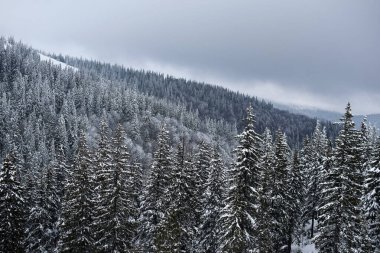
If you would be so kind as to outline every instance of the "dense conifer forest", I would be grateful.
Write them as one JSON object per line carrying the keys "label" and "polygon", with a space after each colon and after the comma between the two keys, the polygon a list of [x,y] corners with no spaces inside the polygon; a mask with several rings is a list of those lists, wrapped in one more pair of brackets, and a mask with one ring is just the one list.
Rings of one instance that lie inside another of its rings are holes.
{"label": "dense conifer forest", "polygon": [[0,156],[2,163],[0,174],[0,252],[204,252],[259,253],[296,252],[298,246],[313,244],[319,252],[334,253],[363,253],[380,252],[380,140],[375,129],[364,119],[360,126],[355,126],[349,102],[339,125],[317,120],[275,109],[270,103],[219,87],[155,73],[92,61],[43,53],[12,39],[0,38]]}

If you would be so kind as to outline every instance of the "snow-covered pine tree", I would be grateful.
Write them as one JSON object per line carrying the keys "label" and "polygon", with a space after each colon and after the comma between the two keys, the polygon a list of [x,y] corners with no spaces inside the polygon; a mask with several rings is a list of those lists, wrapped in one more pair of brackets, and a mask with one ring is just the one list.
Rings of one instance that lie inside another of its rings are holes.
{"label": "snow-covered pine tree", "polygon": [[363,173],[366,173],[370,165],[371,159],[371,157],[373,153],[374,145],[373,141],[371,137],[371,128],[368,123],[367,118],[368,117],[364,117],[363,121],[361,123],[360,133],[361,139],[361,145],[363,150],[362,159],[362,165]]}
{"label": "snow-covered pine tree", "polygon": [[196,160],[195,165],[197,169],[199,176],[199,184],[201,187],[201,192],[204,192],[206,186],[205,186],[208,179],[210,165],[211,159],[211,153],[212,149],[210,145],[206,142],[205,141],[201,141],[199,145],[198,151],[196,155]]}
{"label": "snow-covered pine tree", "polygon": [[26,206],[23,197],[24,193],[17,176],[17,168],[15,164],[15,158],[11,155],[7,155],[4,159],[0,174],[0,252],[3,253],[10,253],[8,252],[20,253],[24,252],[23,246],[24,236],[24,230],[26,211]]}
{"label": "snow-covered pine tree", "polygon": [[57,191],[60,202],[60,208],[58,209],[61,209],[61,207],[65,190],[66,185],[69,172],[69,165],[67,164],[67,160],[65,154],[63,145],[59,145],[56,149],[56,157],[55,162],[56,170]]}
{"label": "snow-covered pine tree", "polygon": [[120,123],[112,140],[112,153],[113,161],[109,168],[108,178],[105,179],[105,188],[106,190],[103,194],[104,198],[103,202],[102,219],[103,235],[99,243],[101,252],[128,252],[132,247],[132,242],[135,237],[137,212],[136,208],[133,204],[133,199],[131,196],[132,193],[129,188],[131,178],[134,176],[129,172],[131,168],[129,161],[130,157],[127,148],[124,143],[125,139],[125,131]]}
{"label": "snow-covered pine tree", "polygon": [[206,141],[201,141],[198,147],[198,151],[195,155],[194,171],[193,171],[196,178],[193,179],[195,180],[194,197],[199,201],[195,202],[196,206],[193,206],[195,213],[195,218],[194,222],[196,227],[200,226],[201,222],[200,218],[204,211],[201,201],[202,197],[206,190],[208,177],[210,172],[210,167],[212,152],[212,147]]}
{"label": "snow-covered pine tree", "polygon": [[185,138],[181,137],[182,142],[178,145],[172,172],[171,175],[170,173],[168,191],[166,193],[167,210],[163,219],[158,226],[158,232],[155,238],[155,244],[158,252],[191,252],[193,247],[193,240],[195,233],[195,219],[196,210],[194,210],[195,203],[194,202],[196,187],[195,180],[197,176],[193,174],[196,170],[193,169],[193,166],[186,156],[185,143]]}
{"label": "snow-covered pine tree", "polygon": [[259,192],[260,198],[260,214],[257,220],[257,229],[258,233],[257,237],[258,247],[258,251],[261,253],[270,252],[274,252],[273,230],[272,229],[274,225],[274,220],[272,214],[273,213],[272,206],[272,185],[274,174],[274,168],[275,155],[274,151],[272,135],[269,129],[266,128],[263,135],[263,140],[261,149],[262,151],[262,156],[261,160],[262,166],[262,172],[260,177],[261,183],[261,187]]}
{"label": "snow-covered pine tree", "polygon": [[219,153],[219,149],[216,144],[213,149],[211,158],[210,166],[208,169],[209,173],[207,181],[205,185],[206,190],[204,192],[202,197],[203,213],[201,217],[201,224],[199,228],[198,236],[197,241],[198,245],[197,248],[197,252],[217,252],[218,242],[218,237],[220,234],[217,224],[219,218],[223,207],[224,193],[225,167]]}
{"label": "snow-covered pine tree", "polygon": [[130,161],[127,172],[127,186],[126,184],[128,195],[128,217],[129,215],[128,222],[129,220],[128,226],[131,232],[131,238],[135,239],[137,235],[138,229],[140,227],[139,220],[141,209],[141,201],[143,190],[143,178],[142,165],[139,163],[134,161]]}
{"label": "snow-covered pine tree", "polygon": [[311,139],[307,146],[305,146],[304,154],[308,156],[304,158],[303,162],[303,166],[304,174],[306,178],[306,185],[305,199],[302,217],[303,219],[303,223],[310,223],[310,231],[307,232],[312,239],[314,235],[315,226],[315,222],[317,219],[317,208],[319,200],[320,190],[320,173],[321,165],[327,146],[327,139],[325,131],[321,126],[318,120],[315,129]]}
{"label": "snow-covered pine tree", "polygon": [[258,213],[260,200],[259,192],[260,186],[260,175],[262,170],[260,160],[260,153],[261,137],[255,131],[255,118],[252,107],[250,105],[247,110],[246,126],[242,134],[238,135],[239,141],[239,145],[236,150],[236,154],[237,158],[235,163],[232,168],[228,171],[229,183],[229,187],[225,201],[225,207],[223,208],[219,223],[221,234],[219,240],[219,251],[224,252],[254,252],[257,248],[257,230],[256,226],[257,218],[260,214]]}
{"label": "snow-covered pine tree", "polygon": [[334,167],[334,159],[332,145],[333,144],[329,143],[322,165],[321,174],[321,185],[320,185],[322,189],[320,197],[320,201],[318,204],[318,210],[319,214],[318,221],[318,226],[319,234],[315,236],[314,240],[317,248],[322,252],[330,252],[335,253],[339,252],[337,246],[339,235],[339,225],[335,219],[339,219],[339,213],[335,210],[339,204],[339,196],[334,192],[340,183],[336,180],[339,176],[336,169]]}
{"label": "snow-covered pine tree", "polygon": [[290,220],[289,207],[291,195],[290,197],[289,192],[289,182],[288,178],[289,172],[289,148],[287,143],[285,134],[280,131],[279,129],[276,133],[275,148],[274,175],[272,181],[272,194],[271,198],[272,204],[272,215],[274,222],[272,229],[273,230],[274,252],[288,252],[287,242],[288,225]]}
{"label": "snow-covered pine tree", "polygon": [[109,135],[108,126],[103,119],[100,124],[100,130],[98,144],[93,162],[94,166],[94,187],[93,206],[94,204],[93,215],[92,230],[94,231],[95,247],[101,251],[109,251],[110,242],[109,233],[113,228],[114,224],[110,224],[112,220],[111,215],[111,209],[114,207],[110,204],[112,200],[113,182],[112,168],[113,164],[111,146]]}
{"label": "snow-covered pine tree", "polygon": [[334,153],[334,161],[332,167],[324,170],[328,170],[327,176],[322,183],[323,189],[321,202],[319,210],[321,216],[319,228],[320,233],[315,239],[317,247],[324,252],[342,253],[355,252],[364,252],[368,241],[368,235],[364,233],[365,227],[361,209],[361,201],[363,190],[363,176],[361,172],[361,158],[362,154],[360,132],[356,130],[352,118],[351,107],[348,103],[342,122],[343,126],[336,141],[336,149]]}
{"label": "snow-covered pine tree", "polygon": [[94,231],[92,231],[94,202],[93,201],[94,196],[93,183],[93,167],[92,169],[93,160],[88,147],[85,133],[82,129],[79,134],[78,149],[74,157],[74,163],[71,168],[67,182],[62,210],[62,213],[60,225],[61,229],[59,247],[60,252],[93,252],[94,246]]}
{"label": "snow-covered pine tree", "polygon": [[172,172],[172,167],[173,165],[170,152],[169,139],[169,133],[164,123],[163,123],[158,138],[157,150],[154,155],[154,159],[149,177],[143,195],[143,199],[141,205],[141,215],[139,219],[140,226],[138,231],[137,244],[146,251],[155,251],[154,243],[154,239],[156,236],[158,223],[159,224],[163,218],[167,208],[166,203],[168,202],[165,198],[168,185],[169,176]]}
{"label": "snow-covered pine tree", "polygon": [[289,210],[287,211],[289,215],[288,227],[287,238],[288,238],[287,243],[287,252],[290,253],[291,251],[291,246],[294,241],[299,241],[301,232],[300,230],[301,218],[302,213],[301,212],[301,207],[303,200],[303,193],[302,191],[304,188],[300,162],[298,152],[294,151],[292,162],[290,168],[288,177],[289,197],[288,202],[289,200],[288,206]]}
{"label": "snow-covered pine tree", "polygon": [[365,182],[366,190],[364,205],[365,209],[365,215],[369,225],[369,235],[374,248],[374,252],[380,252],[380,139],[378,139],[377,143],[372,153],[372,158],[367,170]]}
{"label": "snow-covered pine tree", "polygon": [[43,171],[42,177],[40,178],[39,182],[35,182],[36,194],[35,206],[31,207],[27,221],[25,248],[26,252],[55,252],[57,248],[58,238],[58,229],[59,199],[56,184],[56,170],[57,168],[54,155],[51,162]]}

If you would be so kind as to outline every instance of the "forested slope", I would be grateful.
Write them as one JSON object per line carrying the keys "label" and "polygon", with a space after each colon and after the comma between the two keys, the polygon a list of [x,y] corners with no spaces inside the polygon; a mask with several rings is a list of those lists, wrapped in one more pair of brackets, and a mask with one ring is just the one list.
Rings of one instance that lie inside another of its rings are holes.
{"label": "forested slope", "polygon": [[[109,80],[114,80],[122,82],[130,86],[135,86],[141,92],[159,98],[166,99],[174,103],[179,103],[185,105],[188,110],[195,111],[201,119],[211,118],[214,119],[222,119],[229,123],[237,125],[237,129],[241,131],[243,127],[242,122],[245,113],[244,109],[250,104],[255,108],[255,112],[257,116],[257,131],[262,133],[267,126],[272,132],[280,128],[287,134],[289,140],[289,144],[293,146],[302,141],[303,137],[310,135],[316,123],[316,119],[309,118],[303,115],[293,114],[286,111],[274,108],[272,104],[255,97],[235,92],[219,86],[202,83],[143,70],[138,70],[127,68],[122,66],[75,58],[52,55],[52,57],[82,69],[87,69],[104,77]],[[336,127],[327,121],[322,124],[326,126],[327,134],[332,137],[335,137],[338,131]]]}
{"label": "forested slope", "polygon": [[[355,126],[350,104],[346,108],[337,138],[329,138],[327,130],[331,128],[308,118],[273,109],[271,105],[225,89],[152,73],[65,57],[65,64],[51,60],[37,51],[13,40],[0,38],[0,155],[2,159],[0,174],[0,252],[126,252],[130,251],[155,252],[276,252],[290,253],[295,245],[315,247],[322,252],[355,252],[366,253],[379,251],[380,190],[380,142],[376,130],[363,121],[359,131]],[[292,146],[284,129],[292,138]],[[243,114],[244,106],[252,103]],[[302,138],[303,145],[297,145]]]}

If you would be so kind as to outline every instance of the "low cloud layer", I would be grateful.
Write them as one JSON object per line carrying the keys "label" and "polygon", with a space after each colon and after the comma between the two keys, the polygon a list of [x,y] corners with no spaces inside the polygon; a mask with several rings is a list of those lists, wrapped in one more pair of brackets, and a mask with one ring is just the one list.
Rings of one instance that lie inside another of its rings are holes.
{"label": "low cloud layer", "polygon": [[51,1],[45,0],[25,1],[0,1],[0,35],[12,36],[40,49],[124,64],[131,67],[152,69],[169,74],[213,83],[278,102],[314,106],[325,109],[342,111],[347,101],[352,101],[354,113],[380,113],[380,2],[376,0],[360,1],[353,0],[291,1],[223,1],[209,0],[205,1],[149,0],[114,1],[86,0]]}

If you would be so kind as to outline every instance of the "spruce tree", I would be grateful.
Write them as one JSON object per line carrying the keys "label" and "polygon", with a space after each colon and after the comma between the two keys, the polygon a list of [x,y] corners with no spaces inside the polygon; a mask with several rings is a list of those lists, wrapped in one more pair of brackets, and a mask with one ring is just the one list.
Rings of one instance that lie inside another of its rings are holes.
{"label": "spruce tree", "polygon": [[219,229],[217,225],[218,219],[220,217],[223,206],[224,187],[225,173],[225,167],[219,153],[218,146],[215,146],[213,149],[211,163],[210,161],[209,173],[207,181],[205,185],[206,190],[204,192],[202,196],[202,204],[204,207],[203,213],[201,219],[201,224],[199,228],[198,238],[197,239],[198,243],[197,252],[216,252],[218,248],[218,237],[221,231],[217,230]]}
{"label": "spruce tree", "polygon": [[109,232],[113,229],[113,225],[110,224],[111,219],[110,215],[112,215],[110,210],[113,206],[110,203],[112,199],[111,193],[113,189],[112,166],[113,166],[111,146],[108,136],[108,126],[103,120],[100,124],[100,129],[98,145],[95,153],[94,162],[94,187],[93,206],[94,204],[93,215],[92,229],[95,233],[94,236],[96,249],[107,251],[110,244],[110,238],[107,238]]}
{"label": "spruce tree", "polygon": [[236,154],[237,158],[235,163],[228,173],[229,181],[229,186],[225,202],[225,207],[223,208],[219,223],[221,233],[219,241],[219,250],[223,252],[253,252],[257,247],[257,243],[255,240],[257,237],[256,221],[259,214],[258,210],[260,199],[259,193],[260,185],[260,180],[259,176],[262,170],[260,162],[260,152],[261,138],[254,130],[255,119],[251,105],[247,110],[246,126],[242,134],[238,135],[239,141],[239,145],[236,150]]}
{"label": "spruce tree", "polygon": [[61,230],[59,246],[61,252],[93,252],[94,246],[93,215],[94,204],[93,200],[94,196],[93,183],[93,171],[92,167],[93,163],[87,144],[85,133],[81,129],[79,136],[78,149],[74,157],[74,163],[71,168],[67,182],[62,210],[62,215],[60,224]]}
{"label": "spruce tree", "polygon": [[325,131],[321,127],[319,121],[318,121],[311,139],[309,143],[306,142],[305,150],[304,151],[306,156],[303,161],[303,167],[306,183],[305,200],[303,214],[303,223],[310,223],[310,239],[314,236],[315,225],[317,218],[318,213],[317,208],[319,200],[320,190],[320,173],[321,165],[327,146],[327,139]]}
{"label": "spruce tree", "polygon": [[285,134],[279,130],[276,132],[275,149],[274,174],[272,181],[272,194],[271,198],[272,202],[272,216],[274,220],[273,228],[274,252],[288,252],[288,229],[290,218],[289,209],[291,196],[289,194],[289,182],[288,178],[289,174],[289,148],[287,143]]}
{"label": "spruce tree", "polygon": [[288,179],[289,195],[288,204],[288,208],[287,212],[289,216],[287,236],[287,249],[289,253],[291,252],[291,246],[294,241],[299,241],[299,237],[301,232],[300,230],[301,216],[301,207],[303,200],[303,195],[302,191],[304,187],[303,182],[300,163],[298,153],[299,152],[295,151],[293,157],[289,172]]}
{"label": "spruce tree", "polygon": [[318,209],[319,215],[318,220],[319,224],[318,227],[319,233],[314,239],[317,248],[322,252],[328,252],[335,253],[339,252],[337,246],[338,241],[339,237],[339,232],[340,226],[336,219],[340,218],[338,213],[336,209],[339,205],[339,198],[335,191],[341,182],[337,181],[339,175],[334,167],[334,161],[333,150],[330,142],[327,151],[325,157],[323,161],[321,175],[321,188],[323,189],[320,196],[321,198],[318,204]]}
{"label": "spruce tree", "polygon": [[102,205],[102,215],[101,222],[102,236],[99,242],[100,250],[102,252],[127,252],[132,248],[132,244],[136,231],[137,208],[133,203],[132,191],[129,186],[134,175],[128,172],[131,170],[130,157],[127,148],[124,143],[125,137],[125,133],[123,127],[119,124],[112,142],[112,155],[113,161],[109,168],[108,178],[105,179],[105,187],[106,191],[102,194],[103,198]]}
{"label": "spruce tree", "polygon": [[155,238],[155,244],[158,252],[192,252],[193,240],[195,233],[195,217],[196,212],[194,209],[194,202],[195,178],[193,174],[194,171],[191,163],[186,156],[184,136],[181,142],[178,146],[174,161],[173,170],[169,178],[169,185],[166,194],[167,209],[162,220],[159,224],[158,228],[158,232]]}
{"label": "spruce tree", "polygon": [[57,168],[54,159],[44,170],[41,178],[39,182],[35,182],[36,192],[36,198],[35,205],[31,209],[27,221],[28,227],[26,231],[26,240],[25,244],[26,252],[53,252],[57,249],[58,237],[58,227],[59,205],[59,199],[56,186],[56,176],[55,169]]}
{"label": "spruce tree", "polygon": [[204,141],[202,141],[199,145],[199,149],[196,155],[196,162],[195,166],[198,172],[197,173],[199,174],[199,178],[198,183],[200,187],[200,192],[204,192],[206,188],[206,183],[208,178],[211,159],[211,153],[212,149],[210,145]]}
{"label": "spruce tree", "polygon": [[365,173],[369,169],[373,152],[374,146],[373,140],[371,138],[371,128],[368,123],[366,116],[361,123],[360,133],[362,150],[363,151],[362,156],[362,164],[363,164],[362,168],[362,172]]}
{"label": "spruce tree", "polygon": [[24,252],[23,246],[24,236],[24,230],[26,210],[26,206],[23,197],[24,193],[17,176],[15,161],[14,157],[11,155],[7,155],[4,159],[0,174],[0,252],[5,253],[13,252],[18,253]]}
{"label": "spruce tree", "polygon": [[195,195],[193,197],[197,200],[194,204],[193,209],[195,212],[194,222],[196,227],[199,227],[201,223],[201,217],[205,210],[204,209],[203,203],[201,203],[203,195],[207,189],[207,184],[208,178],[210,171],[211,158],[212,154],[212,148],[209,144],[203,141],[199,144],[197,153],[195,155],[195,162],[193,167],[194,171],[193,175],[196,177],[193,180],[195,185],[193,190]]}
{"label": "spruce tree", "polygon": [[334,159],[332,167],[328,169],[327,178],[324,178],[321,204],[320,208],[321,220],[319,227],[320,233],[315,239],[317,247],[325,252],[341,253],[356,252],[364,252],[368,241],[362,212],[361,207],[361,201],[363,190],[363,184],[362,165],[361,160],[362,152],[360,140],[360,133],[356,129],[353,121],[350,104],[348,104],[342,122],[342,128],[336,141],[336,149],[334,153]]}
{"label": "spruce tree", "polygon": [[365,215],[369,225],[369,235],[374,248],[374,252],[380,252],[380,138],[378,141],[372,154],[372,158],[367,170],[366,175],[365,184],[366,188],[365,201]]}
{"label": "spruce tree", "polygon": [[164,216],[167,208],[166,193],[168,185],[169,176],[172,171],[172,162],[169,143],[169,133],[166,129],[165,124],[161,128],[158,138],[158,145],[157,150],[154,155],[154,159],[149,177],[143,195],[143,199],[141,205],[141,215],[139,221],[140,224],[137,241],[138,245],[148,251],[151,250],[156,250],[154,243],[154,239],[157,233],[157,227]]}
{"label": "spruce tree", "polygon": [[265,129],[263,137],[262,148],[262,156],[261,160],[262,166],[261,180],[260,197],[260,215],[257,221],[257,229],[258,233],[257,237],[258,245],[258,251],[263,253],[266,252],[274,252],[273,229],[275,220],[273,219],[272,200],[271,201],[272,193],[272,184],[274,176],[274,170],[275,154],[273,144],[272,135],[269,129]]}

